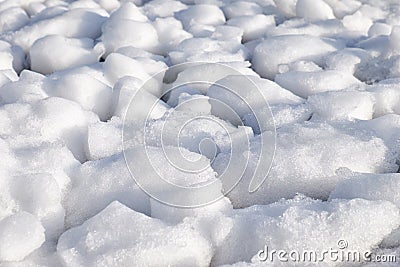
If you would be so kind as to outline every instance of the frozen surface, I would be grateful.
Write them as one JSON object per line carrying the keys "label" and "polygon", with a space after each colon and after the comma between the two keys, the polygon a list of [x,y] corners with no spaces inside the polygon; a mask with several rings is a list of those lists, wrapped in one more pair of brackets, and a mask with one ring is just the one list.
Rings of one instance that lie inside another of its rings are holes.
{"label": "frozen surface", "polygon": [[[0,0],[0,267],[99,266],[310,266],[311,262],[260,262],[258,252],[267,246],[271,249],[322,251],[337,246],[339,240],[347,241],[347,249],[397,256],[397,261],[384,264],[357,262],[353,266],[397,266],[400,259],[400,3],[395,0],[22,0]],[[348,262],[333,262],[325,259],[320,266],[348,266]]]}

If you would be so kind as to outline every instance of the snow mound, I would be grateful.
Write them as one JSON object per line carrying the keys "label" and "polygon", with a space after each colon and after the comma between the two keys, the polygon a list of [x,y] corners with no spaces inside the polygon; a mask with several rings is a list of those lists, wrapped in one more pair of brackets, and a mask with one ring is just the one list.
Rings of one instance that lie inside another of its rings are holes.
{"label": "snow mound", "polygon": [[337,185],[330,195],[330,199],[346,199],[361,198],[369,200],[382,200],[389,201],[396,205],[396,206],[400,206],[400,196],[398,190],[400,179],[400,174],[354,174],[347,178],[349,179],[344,180]]}
{"label": "snow mound", "polygon": [[0,221],[0,259],[2,262],[7,261],[18,261],[22,260],[33,251],[41,246],[45,239],[43,226],[40,223],[34,216],[26,212],[21,212],[10,216]]}
{"label": "snow mound", "polygon": [[48,35],[34,42],[30,49],[29,53],[31,65],[31,70],[44,74],[48,74],[56,71],[78,66],[89,65],[97,62],[104,52],[101,46],[94,47],[93,40],[88,38],[84,39],[78,39],[68,38],[58,35]]}
{"label": "snow mound", "polygon": [[[369,201],[360,199],[346,200],[335,200],[328,202],[322,202],[299,196],[292,200],[281,201],[267,206],[254,206],[235,212],[232,217],[234,221],[232,228],[222,246],[218,247],[213,262],[214,266],[224,263],[235,263],[240,261],[253,262],[255,266],[270,263],[271,258],[261,262],[258,256],[260,250],[265,250],[266,246],[270,249],[290,251],[295,250],[301,253],[305,250],[317,251],[321,253],[323,249],[338,248],[338,241],[344,238],[348,245],[347,250],[368,251],[378,244],[388,234],[398,226],[399,212],[396,206],[389,202],[377,201]],[[280,262],[276,256],[271,264],[285,267],[288,262]],[[327,266],[336,264],[326,259]],[[361,218],[369,218],[366,220]]]}
{"label": "snow mound", "polygon": [[[329,248],[378,254],[398,255],[400,248],[400,198],[399,194],[400,136],[400,4],[397,0],[38,0],[0,0],[0,265],[5,267],[28,266],[289,266],[347,266],[350,262],[286,262],[261,260],[267,250],[322,251]],[[365,259],[355,265],[378,266]]]}
{"label": "snow mound", "polygon": [[101,212],[81,225],[66,232],[60,238],[57,247],[57,252],[61,257],[63,264],[83,266],[94,265],[129,265],[133,262],[138,266],[158,266],[162,265],[185,266],[204,266],[209,265],[212,255],[212,248],[210,242],[199,233],[186,225],[170,226],[157,219],[150,218],[143,214],[136,212],[117,202],[113,202]]}
{"label": "snow mound", "polygon": [[[339,181],[345,179],[336,172],[343,167],[357,172],[376,173],[396,172],[398,168],[396,161],[397,155],[379,138],[372,131],[361,132],[357,135],[350,129],[346,132],[339,127],[336,128],[326,123],[316,122],[307,122],[280,127],[277,131],[275,156],[268,176],[257,192],[249,194],[248,189],[252,173],[256,167],[260,153],[261,142],[267,142],[258,135],[250,141],[250,161],[239,184],[227,195],[235,207],[243,207],[263,203],[271,203],[283,198],[291,198],[298,192],[308,196],[326,199]],[[229,153],[221,153],[216,158],[212,166],[218,174],[222,174],[229,162]],[[224,180],[223,187],[230,188],[230,180]],[[364,151],[375,151],[370,153]]]}
{"label": "snow mound", "polygon": [[286,64],[300,60],[310,60],[314,61],[318,64],[321,64],[324,56],[339,49],[343,48],[343,46],[340,42],[329,39],[312,36],[302,35],[289,35],[285,36],[273,36],[262,42],[255,48],[252,61],[255,70],[264,78],[273,79],[278,72],[279,65]]}
{"label": "snow mound", "polygon": [[318,93],[330,91],[337,91],[356,86],[361,83],[354,77],[345,72],[336,71],[332,70],[327,70],[325,71],[314,71],[310,72],[296,71],[290,71],[280,74],[276,75],[275,80],[279,85],[304,98],[306,98],[311,95]]}

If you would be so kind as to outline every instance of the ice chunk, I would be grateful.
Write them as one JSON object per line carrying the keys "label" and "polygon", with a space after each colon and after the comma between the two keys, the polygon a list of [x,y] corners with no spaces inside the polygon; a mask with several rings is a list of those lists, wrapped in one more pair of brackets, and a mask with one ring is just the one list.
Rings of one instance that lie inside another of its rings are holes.
{"label": "ice chunk", "polygon": [[46,142],[38,144],[32,144],[27,147],[27,144],[32,141],[23,137],[11,142],[10,142],[15,154],[15,157],[18,161],[18,173],[24,175],[38,173],[48,173],[53,177],[57,184],[63,199],[70,187],[71,176],[75,168],[76,168],[81,164],[74,157],[69,149],[64,145],[58,142],[50,143]]}
{"label": "ice chunk", "polygon": [[151,53],[142,49],[131,46],[125,46],[127,47],[122,47],[116,50],[116,53],[118,53],[134,59],[142,58],[151,59],[155,60],[158,64],[163,64],[161,63],[165,62],[165,58],[162,56],[154,54]]}
{"label": "ice chunk", "polygon": [[283,14],[284,16],[288,18],[295,17],[296,15],[296,4],[297,0],[273,0],[279,12]]}
{"label": "ice chunk", "polygon": [[389,57],[395,55],[399,55],[400,53],[400,47],[399,43],[400,39],[400,26],[394,26],[392,30],[389,37],[389,41],[387,51],[385,51],[386,57]]}
{"label": "ice chunk", "polygon": [[50,239],[53,238],[62,233],[64,226],[64,210],[61,204],[61,191],[55,179],[49,174],[44,173],[42,174],[30,174],[10,177],[8,181],[8,185],[2,187],[10,196],[9,202],[14,204],[13,210],[15,213],[20,212],[28,212],[36,217],[42,224],[46,231],[46,237]]}
{"label": "ice chunk", "polygon": [[389,201],[396,205],[396,206],[400,207],[400,194],[398,190],[400,183],[400,176],[399,172],[394,174],[354,174],[348,177],[337,185],[330,195],[330,199],[348,199],[361,198],[369,200],[382,200]]}
{"label": "ice chunk", "polygon": [[43,84],[45,80],[45,76],[38,73],[27,70],[21,71],[21,73],[18,81],[12,82],[5,85],[0,88],[0,102],[3,104],[8,104],[13,103],[19,101],[25,102],[29,102],[46,98],[49,95],[45,92]]}
{"label": "ice chunk", "polygon": [[189,29],[192,26],[197,24],[208,25],[214,25],[212,26],[220,25],[225,23],[225,17],[222,11],[217,6],[211,5],[202,4],[198,5],[191,6],[186,9],[180,11],[175,14],[176,18],[181,21],[185,29]]}
{"label": "ice chunk", "polygon": [[[208,89],[207,95],[210,97],[210,102],[212,106],[212,114],[229,121],[234,124],[240,124],[239,118],[243,121],[246,116],[245,125],[250,126],[257,133],[273,128],[271,125],[272,119],[272,115],[269,109],[269,104],[298,104],[303,102],[303,100],[269,80],[259,78],[254,76],[230,75],[218,81]],[[231,114],[233,110],[235,114]]]}
{"label": "ice chunk", "polygon": [[27,14],[31,17],[34,17],[41,12],[45,10],[46,10],[46,6],[42,3],[38,2],[31,2],[26,6],[26,10]]}
{"label": "ice chunk", "polygon": [[160,119],[170,107],[168,105],[146,89],[153,90],[157,89],[159,87],[152,87],[152,79],[143,86],[141,81],[132,77],[124,77],[119,80],[114,87],[113,94],[113,103],[114,115],[121,117],[124,121],[126,125],[133,124],[137,127],[141,127],[140,130],[143,130],[143,124],[139,124],[145,120]]}
{"label": "ice chunk", "polygon": [[[262,137],[256,136],[250,143],[250,158],[249,163],[244,170],[239,164],[235,175],[241,175],[241,182],[227,195],[235,207],[242,207],[257,204],[270,203],[280,199],[293,197],[298,192],[314,197],[326,199],[339,181],[344,180],[342,176],[337,175],[336,170],[345,167],[353,171],[368,173],[378,173],[395,172],[398,168],[396,161],[398,157],[373,131],[358,131],[351,128],[343,132],[343,125],[337,128],[325,123],[309,122],[298,124],[288,125],[277,129],[275,156],[269,174],[265,181],[255,193],[250,194],[247,189],[259,159]],[[229,153],[220,153],[211,166],[220,176],[230,163]],[[223,184],[224,189],[230,187],[232,181],[226,179]],[[263,146],[272,145],[267,143]],[[235,180],[236,176],[230,179]]]}
{"label": "ice chunk", "polygon": [[372,130],[376,135],[376,136],[383,139],[389,148],[395,152],[397,149],[397,154],[400,154],[400,145],[399,141],[400,135],[400,115],[393,114],[389,114],[371,120],[365,121],[361,121],[357,123],[357,126],[363,128],[361,129],[365,129]]}
{"label": "ice chunk", "polygon": [[65,8],[61,13],[46,19],[40,20],[26,26],[17,31],[8,33],[6,39],[12,43],[21,46],[25,52],[28,52],[30,48],[35,41],[48,35],[59,35],[70,38],[86,38],[97,39],[101,34],[101,26],[104,22],[106,18],[92,11],[83,9],[76,9],[65,12]]}
{"label": "ice chunk", "polygon": [[83,141],[86,134],[86,128],[88,123],[98,121],[98,117],[93,113],[85,111],[77,104],[71,101],[60,98],[51,97],[37,102],[33,105],[27,104],[11,104],[1,107],[5,112],[4,114],[8,120],[8,126],[2,129],[5,136],[10,136],[9,140],[13,142],[15,146],[20,147],[28,146],[28,144],[35,145],[45,142],[51,142],[60,141],[64,142],[78,160],[84,160]]}
{"label": "ice chunk", "polygon": [[342,19],[344,16],[352,14],[356,12],[362,5],[362,3],[356,0],[324,0],[324,2],[328,4],[332,9],[335,15],[338,19]]}
{"label": "ice chunk", "polygon": [[[103,27],[103,31],[102,40],[105,45],[107,50],[107,54],[116,51],[118,48],[131,45],[132,46],[143,49],[149,51],[153,51],[158,43],[158,39],[157,32],[153,26],[150,23],[146,22],[137,21],[124,19],[118,20],[109,20]],[[131,35],[131,30],[133,28],[135,29],[135,33]]]}
{"label": "ice chunk", "polygon": [[[253,132],[251,128],[242,126],[236,127],[229,123],[219,118],[209,114],[205,114],[201,112],[191,110],[190,107],[201,101],[197,98],[193,98],[179,105],[168,113],[163,119],[148,123],[145,131],[146,143],[149,145],[158,146],[162,144],[164,146],[176,146],[183,147],[193,152],[204,154],[212,161],[218,151],[229,151],[233,145],[247,146],[247,138],[253,136]],[[207,150],[207,141],[212,141],[214,144]],[[206,143],[201,143],[207,139]],[[202,153],[202,148],[205,149]],[[206,152],[210,149],[209,153]]]}
{"label": "ice chunk", "polygon": [[159,43],[160,43],[156,49],[159,54],[166,55],[171,51],[184,40],[194,37],[192,35],[184,30],[180,21],[172,17],[167,18],[157,18],[153,23],[153,25],[156,30],[158,35]]}
{"label": "ice chunk", "polygon": [[198,232],[185,225],[169,226],[160,221],[136,212],[117,202],[113,202],[101,212],[81,225],[66,232],[60,238],[57,247],[57,252],[65,265],[130,265],[134,263],[139,266],[158,266],[162,265],[185,266],[209,266],[212,256],[212,250],[210,242]]}
{"label": "ice chunk", "polygon": [[354,14],[349,15],[351,14],[345,16],[342,21],[344,26],[350,30],[357,31],[364,35],[367,35],[368,33],[369,28],[373,25],[373,21],[368,17],[363,14],[360,10],[359,10],[354,13]]}
{"label": "ice chunk", "polygon": [[362,83],[352,75],[345,72],[333,70],[326,70],[324,71],[315,71],[311,72],[295,71],[291,71],[276,75],[275,80],[278,84],[284,88],[289,90],[295,94],[304,98],[307,98],[308,96],[323,92],[333,91],[337,91],[356,86]]}
{"label": "ice chunk", "polygon": [[[0,88],[4,86],[2,85],[6,85],[6,84],[11,82],[12,80],[8,77],[6,73],[9,71],[0,71]],[[17,76],[16,79],[18,79]]]}
{"label": "ice chunk", "polygon": [[99,122],[92,124],[88,125],[88,132],[86,153],[88,160],[96,160],[102,158],[108,157],[118,153],[122,151],[122,122],[117,117],[113,117],[109,122]]}
{"label": "ice chunk", "polygon": [[311,22],[304,19],[291,19],[283,22],[284,23],[279,24],[280,20],[277,21],[279,25],[275,27],[270,27],[266,29],[265,36],[295,35],[309,35],[317,37],[323,37],[328,38],[335,39],[340,42],[340,39],[336,36],[341,35],[345,35],[346,30],[341,21],[337,20],[327,20]]}
{"label": "ice chunk", "polygon": [[95,161],[89,161],[82,165],[72,176],[72,187],[70,192],[65,199],[64,205],[66,212],[66,226],[69,227],[80,224],[86,220],[99,212],[112,202],[116,200],[139,212],[150,215],[150,207],[149,198],[135,183],[127,167],[123,154],[119,154]]}
{"label": "ice chunk", "polygon": [[185,93],[181,93],[178,98],[177,109],[187,111],[194,114],[203,115],[207,115],[211,114],[211,110],[212,108],[209,102],[210,98],[207,96],[200,95],[196,94],[192,95]]}
{"label": "ice chunk", "polygon": [[98,115],[101,120],[106,120],[111,117],[111,113],[112,89],[108,86],[90,75],[82,73],[78,74],[67,74],[56,77],[52,77],[46,80],[44,87],[49,95],[60,97],[77,102],[83,109],[92,111]]}
{"label": "ice chunk", "polygon": [[84,141],[86,134],[88,124],[98,121],[98,117],[92,112],[85,111],[77,104],[71,101],[61,98],[52,97],[38,101],[33,104],[10,104],[1,107],[1,114],[3,118],[4,125],[1,129],[3,137],[8,137],[8,141],[12,143],[14,147],[19,148],[35,147],[43,143],[62,142],[70,149],[76,158],[82,161],[85,159],[84,152]]}
{"label": "ice chunk", "polygon": [[283,73],[291,71],[306,72],[321,71],[322,69],[321,67],[316,64],[312,61],[303,60],[299,60],[288,64],[284,64],[280,65],[278,69],[279,73]]}
{"label": "ice chunk", "polygon": [[[362,253],[370,250],[381,242],[383,238],[399,225],[399,209],[390,202],[370,201],[360,199],[346,200],[336,200],[324,202],[298,196],[292,200],[281,201],[267,206],[255,206],[242,210],[236,210],[233,216],[234,221],[233,226],[228,236],[218,248],[212,262],[213,265],[233,263],[240,261],[253,262],[263,267],[267,263],[287,265],[288,262],[280,262],[275,253],[273,262],[271,262],[271,250],[297,251],[302,254],[305,250],[314,251],[321,257],[322,250],[336,249],[340,251],[338,243],[342,239],[347,245],[344,252],[356,250]],[[265,250],[267,246],[269,250],[269,256],[263,263],[257,256],[260,250]],[[331,264],[329,257],[325,257],[326,263]]]}
{"label": "ice chunk", "polygon": [[314,37],[315,36],[299,35],[290,35],[286,36],[279,36],[271,37],[259,44],[254,51],[252,62],[254,69],[263,77],[273,79],[278,72],[279,65],[293,62],[299,60],[314,60],[317,64],[322,63],[324,55],[342,48],[342,44],[336,41],[330,39]]}
{"label": "ice chunk", "polygon": [[64,140],[68,147],[77,159],[84,160],[84,136],[86,136],[87,127],[88,123],[97,121],[99,119],[93,113],[84,111],[79,105],[71,101],[56,97],[52,97],[44,100],[36,106],[37,112],[37,118],[41,121],[40,126],[35,130],[39,130],[42,136],[46,140],[52,141],[61,139]]}
{"label": "ice chunk", "polygon": [[[243,67],[239,68],[232,67],[226,64],[219,64],[197,63],[192,63],[183,65],[184,69],[180,71],[180,66],[175,67],[168,70],[165,75],[165,79],[168,83],[164,85],[164,93],[171,91],[171,94],[174,90],[189,92],[185,88],[192,88],[188,90],[196,93],[206,94],[211,85],[217,81],[227,76],[232,75],[249,75],[257,76],[253,73],[249,72],[247,68]],[[177,101],[172,99],[171,99],[171,101]]]}
{"label": "ice chunk", "polygon": [[[170,90],[168,98],[167,104],[173,107],[175,107],[180,103],[182,102],[182,98],[196,97],[200,98],[203,97],[203,96],[200,91],[196,89],[189,86],[185,86],[183,85],[176,88]],[[208,107],[202,105],[200,109],[201,110],[208,110]],[[208,111],[210,112],[203,112],[206,114],[210,114],[211,110]],[[208,103],[208,99],[207,97],[207,101]]]}
{"label": "ice chunk", "polygon": [[385,23],[380,22],[376,22],[369,28],[368,33],[368,37],[375,37],[381,35],[390,35],[390,34],[392,30],[391,26]]}
{"label": "ice chunk", "polygon": [[177,64],[187,62],[224,62],[241,62],[247,59],[248,55],[247,51],[244,46],[240,42],[240,40],[225,40],[219,40],[215,38],[205,37],[203,38],[193,38],[187,39],[183,41],[177,46],[175,50],[169,52],[169,56],[173,64]]}
{"label": "ice chunk", "polygon": [[314,20],[321,20],[334,19],[335,17],[332,10],[330,6],[323,1],[325,0],[297,0],[296,7],[296,15],[299,17],[305,18],[305,19],[313,21]]}
{"label": "ice chunk", "polygon": [[258,14],[262,14],[263,12],[262,8],[256,3],[254,2],[240,1],[236,1],[223,6],[223,11],[227,19],[230,19],[235,17],[244,16],[253,16]]}
{"label": "ice chunk", "polygon": [[125,76],[131,76],[140,79],[143,83],[147,81],[150,77],[148,73],[144,70],[142,64],[138,60],[130,58],[121,54],[117,53],[111,53],[106,59],[103,66],[104,74],[109,81],[114,85],[119,79]]}
{"label": "ice chunk", "polygon": [[256,15],[251,15],[235,17],[227,21],[227,25],[235,26],[241,28],[243,31],[243,41],[246,42],[259,38],[264,36],[265,32],[268,27],[275,26],[275,20],[273,16],[267,16],[260,14]]}
{"label": "ice chunk", "polygon": [[0,259],[2,262],[7,261],[18,261],[22,260],[31,253],[42,245],[45,239],[44,229],[40,222],[32,215],[26,212],[19,212],[0,221]]}
{"label": "ice chunk", "polygon": [[[252,94],[257,95],[256,93],[243,86],[247,83],[254,83],[266,99],[270,105],[279,104],[298,104],[304,102],[303,99],[295,95],[289,91],[281,87],[274,82],[267,79],[259,78],[255,76],[250,76],[230,75],[215,82],[238,93],[238,95]],[[214,97],[222,93],[217,91],[217,88],[211,86],[207,92],[208,95],[218,99],[223,100],[219,97]],[[249,97],[245,99],[248,100],[251,107],[257,106],[253,101],[259,101],[259,99]],[[228,101],[229,97],[233,97],[233,95],[227,95],[223,97]],[[233,102],[231,107],[235,108]]]}
{"label": "ice chunk", "polygon": [[24,68],[25,62],[25,55],[22,49],[18,46],[14,46],[4,41],[0,40],[0,70],[10,70],[14,71],[18,73]]}
{"label": "ice chunk", "polygon": [[325,65],[326,65],[328,69],[336,70],[350,73],[351,74],[355,74],[359,64],[371,60],[371,57],[368,52],[362,49],[354,48],[345,48],[345,49],[335,52],[327,56]]}
{"label": "ice chunk", "polygon": [[83,8],[95,10],[97,11],[97,9],[99,13],[101,12],[105,15],[107,16],[109,14],[103,10],[100,5],[92,0],[89,1],[82,2],[80,1],[76,2],[72,2],[69,6],[69,9],[76,9]]}
{"label": "ice chunk", "polygon": [[330,92],[313,95],[308,98],[308,101],[314,113],[323,118],[329,120],[352,120],[356,119],[363,120],[368,120],[372,119],[374,112],[375,99],[371,93],[358,91],[341,91],[339,92]]}
{"label": "ice chunk", "polygon": [[[176,207],[186,208],[203,206],[223,198],[221,184],[220,180],[215,178],[215,173],[210,166],[210,160],[198,153],[191,152],[183,147],[173,147],[163,143],[162,147],[152,147],[148,145],[140,145],[124,151],[127,164],[135,181],[140,187],[143,190],[155,200]],[[135,163],[141,161],[141,166],[139,169]]]}
{"label": "ice chunk", "polygon": [[112,13],[109,19],[110,20],[132,20],[136,21],[147,22],[148,21],[147,17],[143,14],[141,9],[139,9],[135,3],[131,1],[132,2],[126,2],[122,4],[119,8]]}
{"label": "ice chunk", "polygon": [[[139,49],[129,46],[130,47],[125,47],[118,49],[116,53],[121,54],[135,60],[142,65],[141,68],[147,73],[157,79],[161,82],[162,78],[161,76],[163,75],[167,68],[166,59],[162,56],[149,53],[143,50]],[[154,89],[149,91],[156,95],[160,93]],[[147,88],[150,89],[152,88]]]}
{"label": "ice chunk", "polygon": [[143,6],[143,10],[146,15],[151,19],[159,18],[170,17],[174,16],[174,13],[182,10],[188,8],[185,4],[180,1],[170,0],[171,1],[161,0],[154,0],[149,2],[148,2]]}
{"label": "ice chunk", "polygon": [[387,114],[393,113],[400,114],[400,88],[396,79],[394,80],[387,80],[373,85],[367,88],[368,91],[373,93],[376,100],[375,107],[375,111],[374,116],[381,116]]}
{"label": "ice chunk", "polygon": [[[296,123],[304,122],[310,119],[312,115],[312,111],[310,107],[307,103],[302,104],[275,104],[270,106],[273,117],[273,122],[268,122],[267,125],[273,125],[277,128],[281,128],[283,126],[291,124]],[[246,115],[245,121],[248,119]]]}
{"label": "ice chunk", "polygon": [[94,46],[93,40],[88,38],[84,39],[76,39],[68,38],[58,35],[49,35],[38,40],[31,46],[29,53],[32,70],[41,73],[46,74],[65,69],[85,65],[89,65],[97,62],[104,52],[104,48],[100,45]]}
{"label": "ice chunk", "polygon": [[14,7],[1,11],[0,14],[0,32],[3,33],[9,31],[13,31],[17,30],[28,23],[29,19],[27,14],[22,8],[18,7]]}
{"label": "ice chunk", "polygon": [[[147,21],[147,17],[143,15],[139,9],[131,2],[126,2],[116,11],[115,11],[102,27],[102,34],[101,38],[106,48],[106,55],[116,51],[119,48],[126,46],[132,46],[143,49],[147,51],[153,51],[158,43],[158,37],[157,32],[153,26]],[[136,29],[132,35],[132,29]]]}
{"label": "ice chunk", "polygon": [[55,246],[54,242],[44,242],[41,246],[26,257],[24,259],[20,261],[2,262],[3,266],[6,267],[13,267],[34,266],[57,266],[61,265],[61,263],[56,253],[55,252]]}
{"label": "ice chunk", "polygon": [[244,31],[235,26],[225,25],[215,26],[215,30],[210,36],[210,37],[216,40],[225,41],[230,39],[231,41],[235,40],[236,42],[240,42],[242,38],[243,32]]}
{"label": "ice chunk", "polygon": [[97,3],[104,9],[109,12],[111,12],[116,9],[119,8],[120,4],[121,3],[117,0],[93,0]]}

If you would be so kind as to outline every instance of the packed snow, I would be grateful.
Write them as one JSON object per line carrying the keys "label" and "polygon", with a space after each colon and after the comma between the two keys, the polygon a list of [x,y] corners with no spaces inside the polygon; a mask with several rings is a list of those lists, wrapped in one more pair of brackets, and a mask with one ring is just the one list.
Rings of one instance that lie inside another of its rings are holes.
{"label": "packed snow", "polygon": [[[400,261],[400,4],[397,0],[34,0],[0,0],[0,267],[101,266],[316,266],[398,266]],[[326,250],[371,255],[354,261],[323,256]],[[299,254],[314,251],[319,259],[292,259],[291,251]],[[383,255],[387,261],[377,261]]]}

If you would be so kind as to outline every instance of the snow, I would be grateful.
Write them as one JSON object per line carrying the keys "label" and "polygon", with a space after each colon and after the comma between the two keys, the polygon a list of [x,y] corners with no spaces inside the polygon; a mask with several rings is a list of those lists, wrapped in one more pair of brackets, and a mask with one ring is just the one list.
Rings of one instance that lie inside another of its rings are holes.
{"label": "snow", "polygon": [[[107,54],[109,54],[124,46],[132,45],[136,47],[150,51],[152,51],[158,43],[158,39],[157,32],[151,24],[147,23],[147,17],[141,13],[141,11],[132,3],[126,3],[110,16],[110,19],[105,22],[102,27],[102,34],[101,38],[105,46]],[[131,29],[135,29],[134,34],[132,34]]]}
{"label": "snow", "polygon": [[373,118],[375,105],[374,97],[368,92],[352,91],[341,91],[337,92],[329,92],[310,96],[307,101],[310,105],[314,113],[313,116],[318,116],[330,121],[339,120],[370,120]]}
{"label": "snow", "polygon": [[273,16],[266,16],[262,14],[258,14],[256,15],[252,15],[238,16],[228,20],[227,24],[233,26],[243,29],[243,41],[247,42],[264,36],[265,31],[268,27],[275,26],[275,20]]}
{"label": "snow", "polygon": [[45,88],[49,95],[68,99],[80,104],[85,110],[90,110],[97,114],[101,120],[107,120],[110,116],[109,112],[112,98],[112,89],[107,85],[87,74],[73,74],[69,75],[68,74],[55,78],[46,81]]}
{"label": "snow", "polygon": [[229,4],[225,5],[222,9],[226,17],[226,18],[230,19],[235,17],[244,16],[252,16],[264,13],[262,9],[257,3],[253,2],[241,1],[237,1]]}
{"label": "snow", "polygon": [[29,49],[35,41],[48,35],[61,35],[70,38],[83,38],[85,37],[95,39],[101,35],[101,26],[104,22],[106,18],[96,13],[89,9],[88,10],[82,9],[75,9],[68,11],[62,10],[55,15],[50,15],[49,17],[39,18],[37,22],[31,25],[29,24],[23,27],[17,31],[6,33],[5,38],[8,41],[23,48],[26,53]]}
{"label": "snow", "polygon": [[345,16],[343,19],[343,25],[348,28],[357,31],[359,31],[363,33],[367,33],[370,27],[371,27],[373,23],[371,19],[365,16],[362,12],[358,11],[353,14]]}
{"label": "snow", "polygon": [[311,60],[317,63],[321,63],[323,56],[327,55],[328,53],[336,51],[341,48],[343,48],[341,42],[333,40],[311,36],[303,35],[286,35],[281,36],[273,36],[262,42],[255,48],[252,63],[254,68],[262,77],[266,78],[273,79],[278,72],[279,65],[293,62],[299,60]]}
{"label": "snow", "polygon": [[29,53],[30,61],[32,70],[44,74],[48,74],[52,72],[74,67],[93,64],[97,62],[104,52],[104,48],[100,46],[93,47],[93,40],[88,38],[84,39],[78,39],[68,38],[58,35],[48,35],[35,41],[31,47]]}
{"label": "snow", "polygon": [[[316,265],[312,262],[261,262],[259,253],[267,247],[271,250],[321,251],[337,247],[340,240],[348,245],[343,251],[371,251],[378,254],[399,255],[400,248],[400,4],[396,0],[78,0],[0,0],[0,265],[5,267],[28,266],[298,266]],[[332,262],[327,258],[317,264],[323,266],[348,266],[349,262]],[[354,266],[379,266],[363,259]],[[381,266],[398,266],[395,261]]]}
{"label": "snow", "polygon": [[322,0],[297,0],[296,5],[296,15],[299,17],[304,18],[308,20],[326,20],[333,19],[335,18],[332,10],[330,6]]}
{"label": "snow", "polygon": [[[225,17],[222,11],[217,7],[213,5],[200,4],[200,5],[191,6],[186,9],[180,11],[176,13],[176,18],[181,21],[185,29],[190,31],[190,28],[194,25],[198,24],[203,25],[210,25],[214,26],[224,24],[225,22]],[[205,17],[204,14],[208,14]]]}
{"label": "snow", "polygon": [[330,195],[330,199],[346,199],[361,198],[369,200],[382,200],[389,201],[396,205],[396,206],[400,206],[400,199],[399,192],[395,189],[399,187],[398,183],[400,182],[400,174],[357,174],[355,173],[342,182],[337,185]]}
{"label": "snow", "polygon": [[[350,232],[352,237],[349,249],[367,250],[376,245],[382,237],[398,226],[399,212],[398,208],[389,202],[360,200],[335,200],[328,204],[302,197],[289,201],[283,201],[266,206],[257,206],[233,212],[229,215],[216,214],[209,218],[203,216],[187,220],[172,226],[166,225],[157,219],[153,219],[136,212],[117,202],[112,203],[97,215],[87,221],[80,226],[73,228],[62,235],[56,250],[65,264],[91,265],[112,264],[122,265],[134,261],[139,264],[155,266],[166,263],[184,267],[189,263],[197,266],[216,265],[240,261],[251,260],[266,243],[281,249],[298,249],[302,251],[303,247],[318,249],[322,244],[326,247],[337,247],[337,239],[331,234],[333,229],[338,236],[348,236]],[[220,230],[216,233],[206,226],[210,223]],[[297,230],[305,228],[307,233],[312,230],[314,234],[309,236]],[[360,220],[359,214],[367,215],[370,220]],[[378,227],[381,231],[364,231]],[[214,248],[216,254],[211,260],[211,255]],[[271,233],[267,238],[261,233]],[[390,210],[392,215],[384,211]],[[243,231],[248,233],[243,236]]]}
{"label": "snow", "polygon": [[323,71],[319,70],[317,71],[290,71],[280,74],[276,74],[275,80],[279,85],[289,90],[295,94],[301,97],[306,98],[309,96],[329,91],[339,91],[348,88],[355,87],[361,82],[352,75],[344,72],[333,70],[327,70]]}
{"label": "snow", "polygon": [[[337,183],[343,179],[337,172],[340,168],[347,168],[356,172],[375,173],[397,172],[398,167],[396,160],[397,155],[390,152],[391,146],[385,144],[384,140],[377,137],[370,131],[360,131],[356,134],[351,130],[345,131],[323,122],[309,122],[300,124],[291,124],[277,129],[275,157],[268,177],[258,191],[252,194],[247,194],[247,188],[260,156],[261,139],[259,135],[250,141],[250,160],[242,179],[243,179],[228,195],[235,207],[243,207],[261,203],[271,203],[282,198],[291,198],[298,192],[311,196],[326,199]],[[229,163],[229,153],[219,153],[212,166],[218,173],[222,172]],[[230,184],[228,179],[223,186],[229,188]],[[364,152],[371,151],[370,155]]]}
{"label": "snow", "polygon": [[20,212],[12,215],[1,220],[0,225],[0,261],[19,261],[23,259],[33,251],[41,246],[45,239],[44,233],[44,229],[40,222],[32,214],[25,212]]}
{"label": "snow", "polygon": [[[388,202],[371,202],[359,199],[348,200],[335,200],[329,203],[313,200],[299,196],[292,200],[282,201],[266,206],[253,206],[236,212],[232,215],[234,222],[232,228],[223,245],[217,249],[213,262],[216,265],[224,263],[233,263],[241,261],[260,263],[256,253],[267,245],[271,248],[283,249],[288,251],[295,250],[301,251],[308,249],[318,251],[320,247],[337,248],[337,236],[351,237],[348,241],[349,249],[367,250],[374,246],[382,237],[398,226],[399,213],[397,207]],[[384,207],[393,210],[393,215],[385,216]],[[368,219],[360,221],[359,214],[364,214]],[[383,232],[369,231],[364,230],[374,229],[378,228]],[[285,262],[278,262],[278,266],[285,266]]]}
{"label": "snow", "polygon": [[18,7],[11,7],[0,12],[0,31],[2,32],[13,31],[18,29],[25,25],[29,22],[29,18],[26,12],[22,8]]}
{"label": "snow", "polygon": [[154,266],[165,265],[186,266],[190,265],[203,266],[208,264],[212,256],[211,244],[199,233],[184,225],[173,227],[167,225],[161,221],[136,212],[117,202],[113,202],[104,210],[78,227],[70,230],[61,236],[57,248],[57,252],[65,265],[91,266],[116,265],[129,265],[133,262],[139,266]]}

